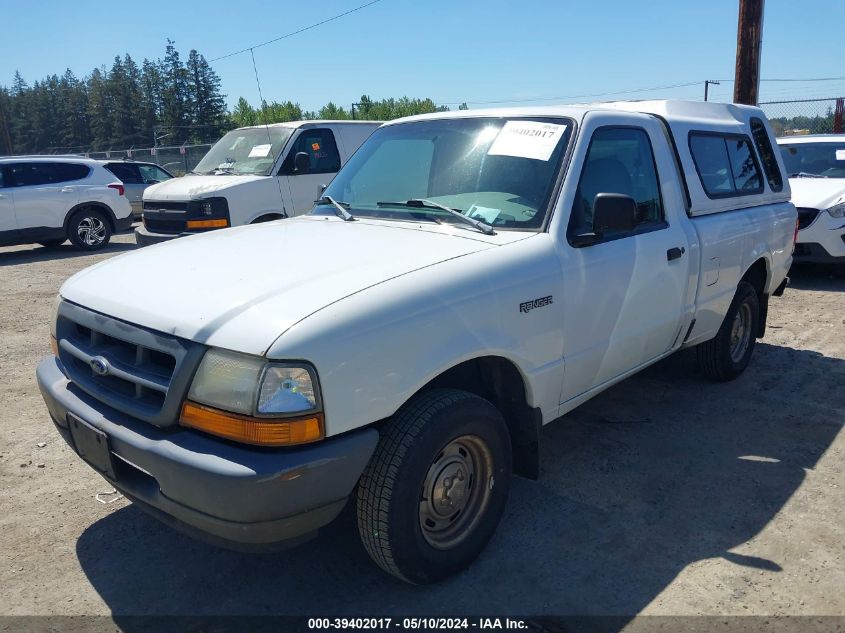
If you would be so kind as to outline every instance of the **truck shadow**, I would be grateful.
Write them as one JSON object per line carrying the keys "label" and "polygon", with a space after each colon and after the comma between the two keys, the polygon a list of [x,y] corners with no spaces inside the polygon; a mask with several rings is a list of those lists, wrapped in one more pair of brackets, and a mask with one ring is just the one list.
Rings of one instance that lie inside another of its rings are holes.
{"label": "truck shadow", "polygon": [[790,279],[789,288],[799,290],[812,290],[830,292],[845,292],[845,264],[839,266],[812,264],[793,264],[789,272]]}
{"label": "truck shadow", "polygon": [[544,429],[541,481],[516,480],[501,528],[475,565],[455,578],[431,587],[413,587],[394,580],[372,565],[357,538],[354,516],[347,512],[314,541],[288,552],[265,555],[233,553],[201,544],[168,529],[130,505],[89,526],[77,543],[77,556],[90,582],[109,606],[119,627],[142,630],[146,623],[129,615],[418,615],[610,615],[632,617],[654,600],[687,565],[707,558],[725,558],[725,574],[748,574],[748,568],[779,575],[790,561],[766,559],[747,549],[730,552],[759,533],[781,510],[840,431],[845,394],[827,389],[824,397],[808,397],[811,386],[841,384],[845,378],[845,361],[808,351],[760,344],[749,372],[730,384],[710,383],[694,371],[694,355],[679,353],[608,391]]}
{"label": "truck shadow", "polygon": [[132,250],[138,246],[134,243],[112,242],[100,250],[92,252],[81,251],[73,247],[69,241],[59,247],[46,247],[38,245],[34,245],[30,248],[11,250],[0,249],[0,267],[83,257],[87,257],[108,254],[114,255]]}

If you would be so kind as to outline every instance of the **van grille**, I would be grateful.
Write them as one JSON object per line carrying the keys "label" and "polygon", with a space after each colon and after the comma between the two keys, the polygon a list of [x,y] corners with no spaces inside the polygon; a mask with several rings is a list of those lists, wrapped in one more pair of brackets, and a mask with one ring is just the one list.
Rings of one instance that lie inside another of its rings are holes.
{"label": "van grille", "polygon": [[798,210],[798,228],[801,230],[811,225],[818,215],[819,209],[798,207],[797,212]]}
{"label": "van grille", "polygon": [[68,378],[83,391],[111,407],[134,417],[162,426],[176,422],[180,405],[203,351],[202,346],[136,326],[88,310],[64,301],[60,306],[56,328],[59,357]]}

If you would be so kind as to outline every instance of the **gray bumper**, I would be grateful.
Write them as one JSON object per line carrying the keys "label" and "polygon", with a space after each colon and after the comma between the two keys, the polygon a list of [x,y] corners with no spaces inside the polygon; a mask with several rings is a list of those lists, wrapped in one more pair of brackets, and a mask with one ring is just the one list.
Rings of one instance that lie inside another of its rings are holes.
{"label": "gray bumper", "polygon": [[124,218],[115,219],[115,233],[121,233],[126,232],[130,230],[135,220],[133,214],[131,214]]}
{"label": "gray bumper", "polygon": [[67,423],[68,411],[107,434],[110,451],[114,457],[116,480],[108,479],[115,488],[165,522],[199,537],[232,547],[260,547],[304,539],[334,519],[341,510],[375,448],[378,438],[377,430],[365,429],[304,447],[287,449],[262,449],[236,445],[179,427],[161,428],[142,422],[111,409],[77,389],[63,374],[60,361],[49,355],[37,367],[37,380],[51,417],[62,437],[76,451]]}
{"label": "gray bumper", "polygon": [[143,224],[135,229],[135,237],[136,243],[140,246],[146,246],[171,240],[189,234],[174,234],[154,233],[147,230],[143,225]]}

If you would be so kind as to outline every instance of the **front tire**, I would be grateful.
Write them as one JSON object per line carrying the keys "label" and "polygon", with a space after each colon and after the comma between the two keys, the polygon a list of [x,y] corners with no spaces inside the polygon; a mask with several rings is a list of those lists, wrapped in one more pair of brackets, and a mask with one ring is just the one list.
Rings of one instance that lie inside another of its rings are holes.
{"label": "front tire", "polygon": [[747,282],[740,280],[736,292],[717,335],[713,339],[697,345],[697,359],[701,371],[710,378],[720,381],[729,381],[739,376],[749,364],[756,342],[756,337],[759,330],[760,313],[759,298],[755,288]]}
{"label": "front tire", "polygon": [[112,232],[110,221],[104,213],[96,209],[82,209],[73,215],[68,224],[68,238],[77,249],[88,251],[93,251],[101,249],[109,243]]}
{"label": "front tire", "polygon": [[510,438],[504,418],[490,402],[471,393],[453,389],[438,389],[421,394],[410,401],[387,423],[375,452],[359,482],[356,499],[356,510],[360,537],[369,555],[382,569],[402,580],[416,584],[435,582],[467,567],[482,551],[500,521],[508,496],[512,466]]}

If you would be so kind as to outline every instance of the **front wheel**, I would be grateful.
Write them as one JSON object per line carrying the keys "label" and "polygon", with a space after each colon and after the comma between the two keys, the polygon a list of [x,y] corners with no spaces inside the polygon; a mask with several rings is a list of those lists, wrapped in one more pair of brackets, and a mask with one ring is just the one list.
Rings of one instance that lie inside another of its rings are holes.
{"label": "front wheel", "polygon": [[716,336],[712,339],[697,346],[697,356],[700,369],[710,378],[721,381],[729,381],[740,375],[750,362],[759,329],[760,311],[759,298],[753,286],[745,281],[740,281],[724,320]]}
{"label": "front wheel", "polygon": [[437,389],[417,396],[404,406],[387,424],[374,454],[360,480],[356,498],[356,510],[360,537],[371,558],[385,571],[407,582],[418,584],[434,582],[464,569],[477,557],[495,531],[503,512],[509,491],[512,463],[510,438],[503,416],[490,402],[468,392],[452,389]]}
{"label": "front wheel", "polygon": [[89,251],[101,249],[109,243],[112,232],[110,222],[104,213],[95,209],[83,209],[72,216],[68,224],[68,237],[74,246],[79,249]]}

